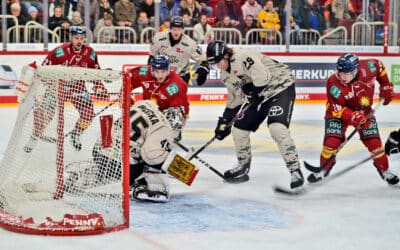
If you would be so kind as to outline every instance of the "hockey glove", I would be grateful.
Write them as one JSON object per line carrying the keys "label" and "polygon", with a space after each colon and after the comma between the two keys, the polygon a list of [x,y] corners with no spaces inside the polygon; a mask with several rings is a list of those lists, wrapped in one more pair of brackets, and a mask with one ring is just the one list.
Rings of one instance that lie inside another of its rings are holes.
{"label": "hockey glove", "polygon": [[383,105],[388,105],[392,100],[394,96],[393,85],[391,84],[388,84],[380,86],[380,98],[383,98],[384,100]]}
{"label": "hockey glove", "polygon": [[371,120],[367,119],[366,118],[363,111],[356,111],[354,112],[353,112],[351,117],[350,124],[355,127],[359,126],[360,124],[360,130],[363,130],[369,127],[371,123]]}
{"label": "hockey glove", "polygon": [[390,135],[385,144],[385,153],[388,155],[393,154],[400,153],[400,130],[398,131],[394,131],[390,133]]}
{"label": "hockey glove", "polygon": [[262,90],[265,87],[257,87],[251,82],[246,82],[246,83],[242,85],[242,90],[246,96],[250,104],[257,105],[262,102],[263,99],[264,98],[259,95]]}
{"label": "hockey glove", "polygon": [[228,120],[222,117],[219,117],[218,123],[216,128],[215,129],[215,138],[219,139],[217,140],[222,140],[226,137],[231,133],[231,125],[227,124],[230,122]]}
{"label": "hockey glove", "polygon": [[209,70],[208,66],[204,65],[200,65],[202,66],[199,66],[195,73],[197,76],[197,84],[198,86],[202,86],[205,82],[207,80],[207,76],[209,72]]}

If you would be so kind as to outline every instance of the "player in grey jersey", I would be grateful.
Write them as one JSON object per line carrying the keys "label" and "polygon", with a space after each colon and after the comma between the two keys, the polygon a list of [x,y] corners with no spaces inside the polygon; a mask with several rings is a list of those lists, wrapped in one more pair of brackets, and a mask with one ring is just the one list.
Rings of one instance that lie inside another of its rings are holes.
{"label": "player in grey jersey", "polygon": [[[228,91],[228,98],[223,115],[219,118],[215,133],[217,139],[222,140],[232,132],[238,162],[238,166],[225,172],[225,178],[240,178],[244,181],[248,180],[248,174],[250,167],[252,155],[251,155],[250,132],[255,132],[266,118],[270,133],[273,139],[277,144],[281,154],[291,175],[291,189],[303,187],[304,179],[300,167],[296,146],[290,134],[289,129],[295,97],[295,80],[288,66],[278,62],[256,51],[242,48],[228,48],[224,42],[216,40],[211,42],[207,47],[207,58],[210,65],[214,65],[221,70],[221,78]],[[243,96],[247,98],[250,106],[244,111],[244,115],[235,121],[231,130],[230,123],[240,108],[243,101]]]}
{"label": "player in grey jersey", "polygon": [[163,32],[159,32],[154,35],[150,48],[150,55],[148,60],[148,64],[151,64],[155,55],[168,55],[170,62],[170,67],[176,71],[184,81],[188,83],[190,79],[189,69],[190,58],[200,64],[195,73],[198,85],[202,85],[206,81],[209,70],[208,64],[204,53],[200,46],[198,46],[196,42],[187,35],[183,33],[184,26],[183,22],[183,18],[179,16],[174,16],[171,21],[170,30]]}

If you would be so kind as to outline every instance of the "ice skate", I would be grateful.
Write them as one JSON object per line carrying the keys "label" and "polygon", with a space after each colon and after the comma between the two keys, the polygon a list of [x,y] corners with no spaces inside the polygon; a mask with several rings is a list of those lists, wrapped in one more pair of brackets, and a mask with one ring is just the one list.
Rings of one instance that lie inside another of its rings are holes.
{"label": "ice skate", "polygon": [[394,174],[389,170],[387,170],[383,172],[378,171],[378,172],[383,180],[387,182],[390,185],[394,185],[398,184],[399,180],[398,176]]}
{"label": "ice skate", "polygon": [[74,148],[78,151],[80,151],[82,147],[82,145],[80,141],[80,134],[74,130],[71,134],[71,142]]}
{"label": "ice skate", "polygon": [[234,179],[244,178],[244,181],[246,181],[250,178],[248,178],[248,173],[250,169],[250,164],[249,162],[242,165],[238,163],[237,166],[229,170],[225,171],[224,176],[225,178]]}
{"label": "ice skate", "polygon": [[167,178],[166,174],[158,173],[148,173],[146,172],[137,178],[131,188],[132,190],[131,198],[137,200],[145,201],[162,202],[167,202],[169,199],[169,186],[167,182]]}
{"label": "ice skate", "polygon": [[291,172],[291,179],[290,188],[293,189],[301,189],[303,187],[304,183],[304,178],[302,173],[300,169],[297,169]]}
{"label": "ice skate", "polygon": [[37,137],[35,136],[31,136],[27,144],[24,148],[24,150],[26,153],[30,153],[36,145],[38,141]]}

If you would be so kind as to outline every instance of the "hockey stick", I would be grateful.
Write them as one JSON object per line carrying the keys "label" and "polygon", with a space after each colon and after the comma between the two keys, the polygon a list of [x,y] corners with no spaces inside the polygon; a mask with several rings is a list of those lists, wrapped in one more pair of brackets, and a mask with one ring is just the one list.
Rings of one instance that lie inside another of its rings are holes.
{"label": "hockey stick", "polygon": [[[227,125],[228,126],[232,126],[235,121],[243,117],[244,112],[252,105],[246,100],[247,101],[244,101],[239,110],[235,116]],[[191,160],[197,156],[200,153],[207,147],[216,139],[215,134],[213,137],[202,146],[198,149],[192,154],[190,156],[188,160],[190,161]]]}
{"label": "hockey stick", "polygon": [[272,189],[277,193],[294,196],[296,195],[300,195],[304,194],[321,186],[323,186],[322,184],[326,183],[335,179],[360,166],[370,160],[385,152],[384,149],[382,149],[377,151],[368,157],[358,162],[346,167],[338,172],[334,174],[328,176],[321,180],[318,184],[314,184],[308,185],[308,188],[301,189],[297,190],[292,190],[276,185]]}
{"label": "hockey stick", "polygon": [[[118,100],[119,102],[119,98],[117,99],[112,101],[104,107],[99,111],[94,114],[93,119],[105,111],[110,107],[116,103]],[[51,143],[55,143],[57,142],[57,138],[49,137],[44,135],[40,135],[39,138],[44,141]],[[72,130],[68,132],[64,135],[64,139],[73,133],[73,130]]]}
{"label": "hockey stick", "polygon": [[[227,178],[220,172],[204,160],[201,158],[197,156],[193,157],[195,158],[201,163],[208,168],[213,172],[223,179],[225,181],[229,183],[239,183],[245,181],[239,178]],[[186,152],[190,152],[190,149],[178,141],[175,141],[175,145],[176,144],[182,149]]]}
{"label": "hockey stick", "polygon": [[[325,168],[328,164],[334,160],[336,156],[342,149],[358,131],[361,128],[362,124],[359,124],[340,145],[335,152],[331,154],[329,158],[319,167],[314,166],[310,164],[305,161],[303,162],[306,169],[312,172],[317,173],[325,170]],[[380,107],[383,103],[384,99],[381,99],[377,105],[372,109],[366,117],[366,119],[367,119],[371,118]]]}

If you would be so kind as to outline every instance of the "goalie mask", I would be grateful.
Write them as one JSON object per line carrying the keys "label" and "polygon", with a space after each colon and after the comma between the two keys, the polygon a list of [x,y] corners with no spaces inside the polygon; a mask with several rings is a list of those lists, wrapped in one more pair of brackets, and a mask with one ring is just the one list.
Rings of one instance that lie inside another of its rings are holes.
{"label": "goalie mask", "polygon": [[163,113],[169,122],[174,132],[174,139],[179,141],[181,132],[182,129],[185,124],[185,116],[183,111],[181,107],[170,107],[167,109],[163,110]]}

